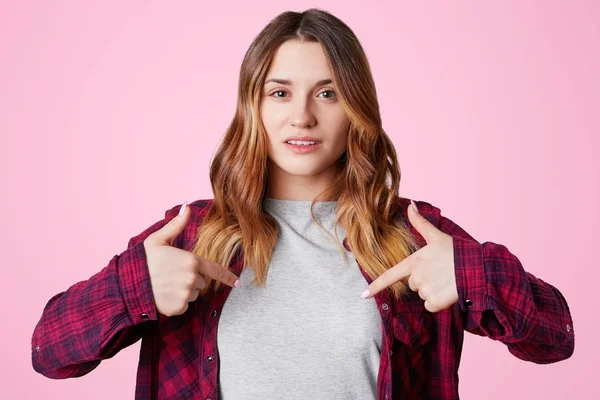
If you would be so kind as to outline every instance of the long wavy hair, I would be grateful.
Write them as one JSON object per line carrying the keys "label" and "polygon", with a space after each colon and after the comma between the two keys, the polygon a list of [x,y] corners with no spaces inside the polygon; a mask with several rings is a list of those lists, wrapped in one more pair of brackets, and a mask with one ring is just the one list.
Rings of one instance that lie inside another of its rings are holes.
{"label": "long wavy hair", "polygon": [[[350,121],[346,151],[338,161],[341,171],[328,188],[312,200],[311,209],[313,220],[323,229],[313,210],[316,202],[332,199],[338,200],[334,230],[340,225],[346,230],[346,241],[356,260],[373,280],[418,249],[419,244],[399,214],[399,195],[400,172],[394,146],[382,127],[375,85],[364,50],[353,32],[343,21],[324,10],[312,8],[302,12],[285,11],[273,19],[255,38],[246,53],[240,69],[236,112],[211,162],[210,179],[215,199],[198,229],[193,252],[199,256],[228,267],[239,250],[244,258],[245,265],[253,267],[255,275],[254,284],[264,286],[271,257],[278,238],[279,229],[276,220],[263,209],[268,186],[267,137],[259,112],[263,84],[275,52],[282,43],[290,39],[321,43],[328,61],[338,97]],[[391,294],[397,299],[410,290],[406,278],[389,287]],[[199,293],[204,295],[214,281],[214,290],[218,290],[222,282],[207,277],[207,286]],[[339,240],[327,232],[338,246],[345,260],[347,256]]]}

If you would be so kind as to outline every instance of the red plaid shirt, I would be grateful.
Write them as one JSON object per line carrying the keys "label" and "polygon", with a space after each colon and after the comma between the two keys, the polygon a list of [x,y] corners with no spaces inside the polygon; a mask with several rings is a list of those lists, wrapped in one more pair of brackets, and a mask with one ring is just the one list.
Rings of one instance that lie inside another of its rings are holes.
{"label": "red plaid shirt", "polygon": [[[566,300],[558,289],[525,271],[517,258],[505,246],[489,242],[479,243],[460,227],[440,214],[440,209],[424,201],[416,201],[420,213],[439,229],[453,237],[456,277],[459,299],[451,308],[435,313],[428,312],[415,292],[402,301],[396,302],[386,289],[374,296],[382,319],[382,349],[377,386],[377,399],[458,399],[458,370],[464,331],[501,341],[516,358],[542,364],[568,359],[574,351],[574,334],[572,318]],[[225,285],[217,294],[211,292],[192,303],[182,316],[166,317],[157,313],[151,288],[143,241],[149,234],[159,229],[178,214],[178,205],[165,212],[164,218],[129,240],[127,250],[111,259],[106,267],[85,281],[79,282],[49,300],[32,335],[32,363],[35,370],[47,377],[57,379],[82,376],[96,368],[101,362],[141,339],[141,349],[137,375],[135,399],[218,399],[218,378],[219,360],[216,340],[218,323],[222,308],[231,288]],[[212,203],[210,199],[192,202],[190,223],[174,242],[174,246],[191,251],[198,225]],[[239,277],[243,264],[243,254],[240,250],[230,266]],[[399,202],[400,212],[407,222],[406,209],[410,200],[402,197]],[[423,237],[408,223],[412,232],[425,245]],[[358,264],[368,284],[373,282]]]}

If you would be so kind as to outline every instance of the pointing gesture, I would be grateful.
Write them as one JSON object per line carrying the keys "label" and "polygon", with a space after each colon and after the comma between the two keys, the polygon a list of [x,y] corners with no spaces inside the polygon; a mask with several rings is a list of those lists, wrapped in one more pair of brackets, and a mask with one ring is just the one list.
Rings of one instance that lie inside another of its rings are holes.
{"label": "pointing gesture", "polygon": [[450,307],[458,301],[458,296],[454,264],[453,237],[439,230],[418,212],[413,201],[411,200],[413,207],[409,206],[407,212],[409,220],[414,227],[424,238],[427,244],[375,279],[360,296],[364,298],[369,298],[398,281],[407,276],[410,289],[418,293],[419,297],[425,301],[424,306],[429,312],[437,312]]}
{"label": "pointing gesture", "polygon": [[159,230],[149,235],[144,241],[144,246],[147,257],[147,261],[151,284],[157,310],[161,315],[170,316],[183,314],[188,308],[188,303],[196,300],[200,290],[206,286],[206,276],[222,282],[232,287],[237,287],[241,285],[237,276],[224,267],[207,259],[199,257],[195,254],[173,246],[173,241],[184,229],[190,218],[191,212],[186,202],[182,205],[179,215],[172,219]]}

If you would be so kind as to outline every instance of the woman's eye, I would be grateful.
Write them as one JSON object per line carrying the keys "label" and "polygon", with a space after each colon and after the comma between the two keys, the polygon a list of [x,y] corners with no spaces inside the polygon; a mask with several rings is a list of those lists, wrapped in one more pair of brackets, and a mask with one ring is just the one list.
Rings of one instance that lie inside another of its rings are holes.
{"label": "woman's eye", "polygon": [[326,98],[334,98],[336,95],[334,91],[330,90],[327,90],[322,92],[319,94],[328,93],[330,94],[324,97]]}
{"label": "woman's eye", "polygon": [[[281,93],[286,94],[286,92],[281,90],[277,90],[279,91],[274,92],[271,94],[272,96],[276,94],[277,93]],[[281,97],[285,97],[283,96],[273,96],[277,98]]]}

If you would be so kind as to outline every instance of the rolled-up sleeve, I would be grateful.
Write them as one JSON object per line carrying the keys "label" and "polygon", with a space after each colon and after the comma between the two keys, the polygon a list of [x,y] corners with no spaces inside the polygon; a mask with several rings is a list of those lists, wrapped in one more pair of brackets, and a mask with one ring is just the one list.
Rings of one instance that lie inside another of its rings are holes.
{"label": "rolled-up sleeve", "polygon": [[136,342],[154,326],[153,321],[157,319],[157,312],[153,296],[143,241],[153,232],[158,230],[177,214],[177,206],[165,212],[165,218],[155,223],[138,235],[130,239],[126,250],[119,255],[115,255],[103,269],[86,280],[74,284],[66,290],[53,296],[45,306],[40,319],[36,325],[31,340],[32,364],[35,371],[49,378],[60,379],[85,375],[97,367],[103,359],[111,358],[122,349]]}
{"label": "rolled-up sleeve", "polygon": [[471,333],[497,340],[507,345],[509,352],[520,359],[541,364],[548,364],[569,358],[574,353],[574,330],[572,317],[566,299],[557,288],[526,271],[520,261],[506,246],[488,241],[480,243],[454,222],[441,214],[440,208],[432,206],[433,213],[430,219],[439,229],[453,237],[454,260],[457,289],[459,298],[457,304],[463,316],[464,329]]}

